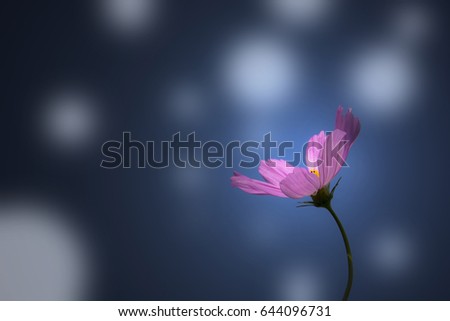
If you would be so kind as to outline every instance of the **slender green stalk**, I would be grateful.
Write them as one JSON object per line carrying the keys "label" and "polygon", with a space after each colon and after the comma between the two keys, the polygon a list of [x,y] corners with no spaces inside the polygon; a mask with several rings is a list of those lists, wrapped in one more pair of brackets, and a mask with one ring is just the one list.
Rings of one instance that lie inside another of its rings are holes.
{"label": "slender green stalk", "polygon": [[352,255],[350,245],[344,228],[337,215],[334,211],[331,206],[331,204],[326,204],[325,208],[330,212],[338,226],[342,236],[345,246],[347,254],[348,270],[348,276],[346,288],[342,299],[342,300],[347,301],[351,290],[353,279],[353,268]]}

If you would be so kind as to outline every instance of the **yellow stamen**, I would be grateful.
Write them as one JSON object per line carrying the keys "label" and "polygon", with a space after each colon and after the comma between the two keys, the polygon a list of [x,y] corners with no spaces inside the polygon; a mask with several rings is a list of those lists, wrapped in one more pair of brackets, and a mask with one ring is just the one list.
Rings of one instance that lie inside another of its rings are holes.
{"label": "yellow stamen", "polygon": [[320,177],[319,172],[317,169],[311,169],[310,172],[314,174],[318,177]]}

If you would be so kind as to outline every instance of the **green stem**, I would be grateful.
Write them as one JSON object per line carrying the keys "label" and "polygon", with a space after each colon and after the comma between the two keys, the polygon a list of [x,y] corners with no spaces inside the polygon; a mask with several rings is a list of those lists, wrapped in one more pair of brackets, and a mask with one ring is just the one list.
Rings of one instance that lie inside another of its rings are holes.
{"label": "green stem", "polygon": [[343,240],[344,241],[347,254],[348,270],[348,275],[347,284],[342,300],[347,301],[351,290],[353,278],[353,270],[352,255],[350,245],[344,228],[337,215],[334,211],[331,206],[331,204],[327,204],[329,205],[324,206],[331,214],[333,217],[338,226],[342,236]]}

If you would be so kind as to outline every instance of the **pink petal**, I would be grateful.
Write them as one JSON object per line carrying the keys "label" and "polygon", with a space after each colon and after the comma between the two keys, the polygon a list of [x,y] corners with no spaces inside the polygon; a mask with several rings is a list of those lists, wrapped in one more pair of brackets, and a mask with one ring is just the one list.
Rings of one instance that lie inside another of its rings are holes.
{"label": "pink petal", "polygon": [[263,176],[266,181],[278,187],[281,181],[286,178],[286,176],[294,171],[294,167],[285,161],[283,160],[271,159],[266,161],[261,161],[258,171]]}
{"label": "pink petal", "polygon": [[344,120],[343,111],[343,107],[340,105],[337,110],[336,115],[335,124],[335,128],[338,129],[344,130]]}
{"label": "pink petal", "polygon": [[307,150],[306,148],[307,156],[306,154],[307,157],[305,161],[307,167],[311,168],[315,168],[319,165],[317,163],[321,150],[325,144],[326,136],[324,131],[321,131],[320,133],[311,137],[307,144]]}
{"label": "pink petal", "polygon": [[262,195],[271,195],[281,197],[287,197],[280,189],[279,187],[269,183],[253,179],[252,179],[237,172],[234,172],[234,176],[231,177],[232,186],[240,189],[247,193],[251,194]]}
{"label": "pink petal", "polygon": [[352,110],[350,107],[345,115],[343,113],[343,107],[340,105],[337,111],[336,116],[335,128],[343,131],[347,133],[345,139],[349,141],[350,147],[356,139],[359,134],[360,130],[360,124],[359,119],[352,114]]}
{"label": "pink petal", "polygon": [[[347,156],[350,146],[349,142],[345,140],[346,134],[343,130],[336,129],[328,135],[327,135],[325,144],[324,145],[319,156],[321,164],[318,166],[320,185],[322,187],[328,184],[337,174],[343,165],[335,157],[337,153],[344,162]],[[340,150],[337,146],[342,142],[347,142]],[[333,155],[332,149],[338,152]]]}
{"label": "pink petal", "polygon": [[320,186],[319,178],[314,174],[310,173],[307,169],[303,168],[295,168],[293,172],[286,177],[280,184],[281,191],[289,197],[295,199],[315,194]]}

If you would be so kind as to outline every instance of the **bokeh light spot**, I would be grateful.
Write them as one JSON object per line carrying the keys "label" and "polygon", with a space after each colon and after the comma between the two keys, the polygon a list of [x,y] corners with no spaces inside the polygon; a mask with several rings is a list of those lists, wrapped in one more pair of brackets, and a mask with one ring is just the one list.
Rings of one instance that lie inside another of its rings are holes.
{"label": "bokeh light spot", "polygon": [[245,106],[252,111],[262,112],[275,111],[279,109],[294,93],[299,84],[301,72],[299,68],[298,59],[289,46],[281,41],[269,36],[255,35],[243,37],[232,43],[226,51],[222,62],[221,77],[221,82],[225,90],[234,101],[241,106]]}
{"label": "bokeh light spot", "polygon": [[323,282],[317,270],[310,267],[302,266],[291,266],[281,271],[281,272],[277,281],[277,286],[278,300],[291,300],[300,301],[304,300],[308,301],[315,300],[319,300],[323,299]]}
{"label": "bokeh light spot", "polygon": [[377,47],[379,48],[367,48],[352,58],[348,71],[348,88],[350,95],[355,101],[356,105],[364,107],[372,114],[384,116],[391,116],[400,114],[401,110],[407,112],[408,105],[418,93],[418,82],[417,67],[410,57],[403,51],[393,48]]}
{"label": "bokeh light spot", "polygon": [[394,35],[396,40],[403,43],[414,45],[423,44],[433,37],[433,33],[435,29],[432,17],[431,12],[424,7],[416,4],[404,4],[393,10],[392,15],[392,32]]}
{"label": "bokeh light spot", "polygon": [[332,8],[336,3],[336,1],[324,0],[266,0],[267,9],[279,22],[289,24],[293,26],[299,26],[307,28],[319,26],[325,22]]}
{"label": "bokeh light spot", "polygon": [[156,24],[157,20],[159,17],[159,0],[99,0],[98,7],[99,16],[98,19],[103,22],[105,28],[119,36],[128,37],[132,37],[141,34]]}
{"label": "bokeh light spot", "polygon": [[417,247],[413,239],[401,230],[386,230],[377,232],[373,237],[370,246],[370,254],[371,261],[376,271],[383,276],[398,276],[407,274],[416,268],[414,264]]}
{"label": "bokeh light spot", "polygon": [[99,111],[95,101],[90,96],[79,90],[69,89],[63,89],[54,92],[47,98],[42,109],[42,114],[38,116],[38,129],[44,143],[61,152],[78,152],[89,146],[100,130]]}
{"label": "bokeh light spot", "polygon": [[16,203],[4,202],[0,203],[0,300],[74,300],[87,299],[90,294],[92,277],[92,262],[83,236],[66,215],[48,206],[33,202],[29,203],[21,201]]}

